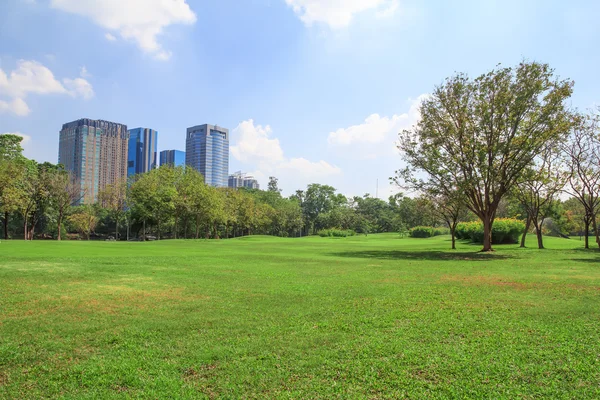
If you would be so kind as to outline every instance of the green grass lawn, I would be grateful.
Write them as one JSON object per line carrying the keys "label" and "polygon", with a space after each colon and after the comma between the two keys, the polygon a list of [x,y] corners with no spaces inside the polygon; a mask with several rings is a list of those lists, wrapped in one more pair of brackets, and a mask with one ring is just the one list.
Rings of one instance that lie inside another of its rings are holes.
{"label": "green grass lawn", "polygon": [[600,252],[583,250],[582,241],[546,238],[548,250],[520,249],[515,246],[498,246],[495,254],[478,254],[479,247],[460,243],[458,251],[449,251],[449,238],[399,239],[395,234],[341,239],[286,239],[259,237],[217,241],[171,241],[144,243],[87,242],[0,242],[0,398],[346,398],[600,398]]}

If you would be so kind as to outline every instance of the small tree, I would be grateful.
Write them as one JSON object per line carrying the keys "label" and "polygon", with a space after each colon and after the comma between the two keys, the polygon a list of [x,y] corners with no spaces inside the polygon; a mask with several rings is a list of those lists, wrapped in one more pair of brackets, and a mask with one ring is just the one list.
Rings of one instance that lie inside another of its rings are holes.
{"label": "small tree", "polygon": [[69,221],[75,229],[89,240],[91,234],[95,229],[98,223],[98,219],[96,215],[95,211],[93,207],[89,205],[85,205],[80,207],[77,212],[69,216]]}
{"label": "small tree", "polygon": [[459,222],[463,221],[466,219],[468,211],[464,204],[465,204],[464,199],[458,191],[454,190],[454,191],[448,189],[443,192],[432,191],[427,194],[433,206],[434,211],[442,218],[449,228],[451,233],[452,249],[456,250],[456,228]]}
{"label": "small tree", "polygon": [[49,177],[48,186],[49,195],[51,204],[55,210],[57,215],[57,227],[58,229],[57,238],[60,242],[62,238],[61,233],[63,221],[68,212],[69,208],[80,201],[84,196],[79,185],[74,180],[72,176],[61,168]]}
{"label": "small tree", "polygon": [[584,220],[586,221],[586,248],[589,248],[588,235],[590,222],[594,231],[598,246],[600,246],[600,235],[596,218],[600,205],[600,139],[598,130],[599,122],[597,117],[589,116],[578,116],[574,127],[569,139],[563,146],[563,153],[570,170],[567,187],[565,191],[578,200],[585,210]]}
{"label": "small tree", "polygon": [[119,222],[125,216],[127,203],[127,179],[122,179],[114,183],[106,186],[98,193],[98,201],[101,207],[105,208],[115,220],[115,240],[119,240]]}
{"label": "small tree", "polygon": [[565,170],[559,153],[552,145],[545,149],[536,157],[533,165],[526,169],[518,181],[514,188],[513,193],[527,213],[527,219],[525,231],[521,243],[521,247],[524,247],[524,240],[531,223],[535,227],[538,244],[538,249],[544,249],[542,228],[545,220],[553,211],[554,202],[564,187],[568,176]]}

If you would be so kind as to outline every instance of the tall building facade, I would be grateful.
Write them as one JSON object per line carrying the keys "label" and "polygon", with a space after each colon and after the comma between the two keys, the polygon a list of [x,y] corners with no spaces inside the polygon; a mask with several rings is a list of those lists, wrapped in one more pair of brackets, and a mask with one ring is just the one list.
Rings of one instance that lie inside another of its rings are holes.
{"label": "tall building facade", "polygon": [[186,159],[186,153],[182,151],[176,150],[167,150],[160,152],[160,166],[166,165],[170,165],[174,167],[181,167],[185,166]]}
{"label": "tall building facade", "polygon": [[129,135],[127,172],[127,176],[132,176],[134,175],[148,172],[158,166],[157,161],[157,149],[158,133],[156,130],[145,128],[136,128],[128,131]]}
{"label": "tall building facade", "polygon": [[228,187],[229,153],[229,130],[221,127],[206,124],[192,127],[187,129],[186,144],[186,165],[195,169],[201,173],[204,177],[206,184],[216,187]]}
{"label": "tall building facade", "polygon": [[252,176],[244,174],[240,171],[236,172],[236,173],[229,175],[228,183],[228,187],[233,188],[238,188],[242,187],[250,189],[260,189],[260,185],[259,185],[257,180]]}
{"label": "tall building facade", "polygon": [[74,180],[80,187],[82,202],[87,203],[92,203],[96,201],[98,194],[103,188],[120,180],[127,177],[127,161],[128,133],[126,125],[102,120],[82,119],[64,124],[59,134],[59,149],[58,162],[64,166],[72,175]]}

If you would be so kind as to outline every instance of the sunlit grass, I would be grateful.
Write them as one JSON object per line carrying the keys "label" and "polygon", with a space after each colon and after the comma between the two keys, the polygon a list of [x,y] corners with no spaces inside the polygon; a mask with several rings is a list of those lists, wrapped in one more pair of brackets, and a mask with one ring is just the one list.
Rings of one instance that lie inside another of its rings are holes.
{"label": "sunlit grass", "polygon": [[81,242],[0,242],[0,398],[111,398],[128,397],[159,398],[243,397],[248,398],[453,398],[596,398],[600,397],[600,252],[583,250],[582,241],[546,238],[547,251],[500,246],[494,254],[480,254],[478,245],[460,244],[458,251],[449,251],[449,238],[402,239],[390,234],[337,239],[286,239],[255,237],[218,241],[170,241],[145,243]]}

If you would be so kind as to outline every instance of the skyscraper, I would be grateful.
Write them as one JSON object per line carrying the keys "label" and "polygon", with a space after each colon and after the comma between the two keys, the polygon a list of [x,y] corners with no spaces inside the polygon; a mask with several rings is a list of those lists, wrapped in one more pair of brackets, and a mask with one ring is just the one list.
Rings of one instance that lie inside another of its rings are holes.
{"label": "skyscraper", "polygon": [[154,130],[146,128],[137,128],[129,130],[128,157],[127,172],[127,176],[132,176],[138,174],[145,173],[157,167],[157,148],[158,132]]}
{"label": "skyscraper", "polygon": [[193,127],[187,129],[186,146],[186,165],[190,166],[200,172],[204,177],[206,184],[216,187],[227,187],[228,183],[229,153],[229,130],[221,127],[206,124]]}
{"label": "skyscraper", "polygon": [[161,152],[160,153],[160,166],[166,165],[170,165],[176,167],[185,166],[185,161],[186,153],[182,151],[176,150],[166,150]]}
{"label": "skyscraper", "polygon": [[229,175],[228,184],[229,188],[238,188],[242,187],[250,189],[260,189],[258,182],[254,177],[238,171],[236,173]]}
{"label": "skyscraper", "polygon": [[126,125],[102,120],[82,119],[64,124],[59,134],[59,151],[58,160],[72,175],[76,183],[80,186],[82,202],[87,203],[92,203],[97,200],[98,192],[108,185],[112,184],[127,176],[127,160],[128,134]]}

